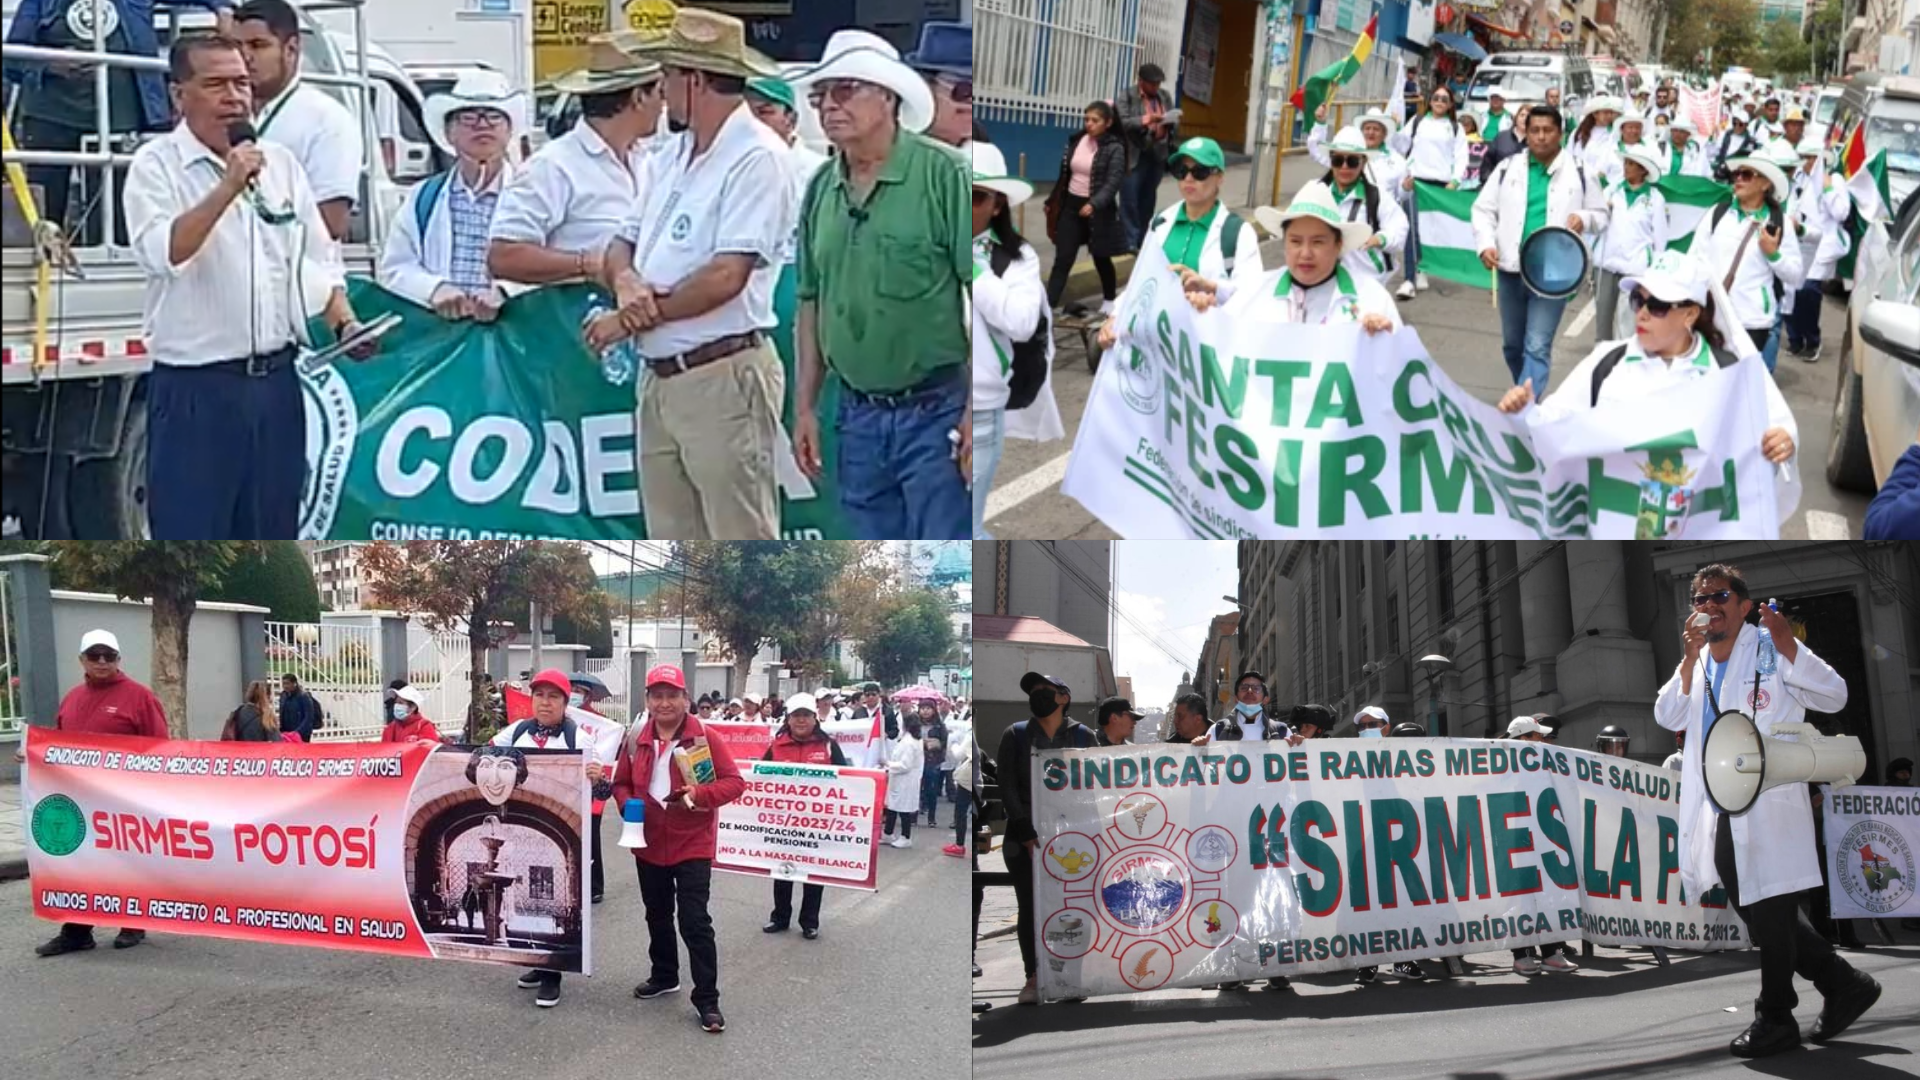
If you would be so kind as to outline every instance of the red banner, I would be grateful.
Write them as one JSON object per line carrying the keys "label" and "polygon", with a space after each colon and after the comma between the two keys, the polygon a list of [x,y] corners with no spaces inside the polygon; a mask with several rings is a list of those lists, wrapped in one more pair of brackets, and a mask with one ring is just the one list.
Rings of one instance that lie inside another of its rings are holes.
{"label": "red banner", "polygon": [[290,944],[586,971],[590,942],[582,839],[589,803],[581,754],[563,751],[441,747],[423,743],[256,743],[177,741],[71,733],[31,727],[22,779],[34,913],[49,920]]}

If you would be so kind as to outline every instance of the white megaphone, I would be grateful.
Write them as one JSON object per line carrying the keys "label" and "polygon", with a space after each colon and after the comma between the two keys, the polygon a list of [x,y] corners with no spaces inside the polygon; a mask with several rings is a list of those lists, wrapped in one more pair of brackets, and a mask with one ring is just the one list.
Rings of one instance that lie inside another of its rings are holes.
{"label": "white megaphone", "polygon": [[[1702,766],[1706,791],[1715,808],[1734,816],[1748,811],[1763,791],[1786,784],[1830,782],[1838,788],[1853,784],[1866,770],[1866,755],[1858,737],[1821,735],[1813,725],[1804,722],[1774,723],[1769,736],[1762,736],[1751,717],[1736,710],[1725,710],[1716,717],[1702,748]],[[1796,742],[1776,737],[1794,735]]]}
{"label": "white megaphone", "polygon": [[618,846],[635,849],[647,847],[643,829],[644,813],[644,799],[635,797],[627,799],[622,811],[623,823],[622,833],[618,841]]}

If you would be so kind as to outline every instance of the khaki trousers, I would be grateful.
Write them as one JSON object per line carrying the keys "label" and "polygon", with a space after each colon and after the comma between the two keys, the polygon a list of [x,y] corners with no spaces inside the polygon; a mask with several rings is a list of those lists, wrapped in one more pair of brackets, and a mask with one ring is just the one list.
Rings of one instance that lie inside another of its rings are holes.
{"label": "khaki trousers", "polygon": [[780,530],[774,454],[785,390],[784,368],[770,341],[697,369],[665,378],[644,372],[640,386],[638,417],[641,491],[648,537],[663,540],[711,540],[778,539]]}

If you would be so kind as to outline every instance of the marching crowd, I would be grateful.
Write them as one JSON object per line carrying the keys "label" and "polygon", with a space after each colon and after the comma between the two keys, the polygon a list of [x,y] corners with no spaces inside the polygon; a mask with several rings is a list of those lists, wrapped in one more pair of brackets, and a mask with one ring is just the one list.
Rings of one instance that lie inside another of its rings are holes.
{"label": "marching crowd", "polygon": [[[1265,266],[1254,226],[1224,205],[1225,154],[1212,138],[1182,138],[1160,68],[1149,63],[1119,100],[1088,105],[1083,130],[1069,137],[1045,210],[1056,261],[1043,284],[1036,252],[1014,229],[1012,209],[1034,197],[1033,185],[1007,175],[1005,158],[993,145],[974,143],[974,536],[985,539],[984,512],[1005,437],[1048,439],[1064,434],[1043,370],[1050,363],[1051,325],[1069,271],[1085,247],[1100,275],[1101,350],[1117,341],[1115,313],[1126,301],[1112,259],[1160,247],[1195,311],[1224,320],[1357,325],[1370,334],[1418,324],[1415,305],[1441,255],[1420,237],[1421,210],[1438,191],[1470,191],[1473,250],[1449,265],[1451,277],[1496,290],[1502,353],[1515,385],[1498,406],[1514,414],[1534,405],[1554,415],[1644,396],[1758,353],[1768,369],[1763,454],[1776,465],[1796,456],[1798,425],[1771,377],[1780,350],[1810,363],[1819,357],[1822,287],[1837,277],[1851,246],[1850,218],[1883,216],[1891,207],[1858,207],[1839,171],[1840,131],[1822,141],[1807,138],[1808,95],[1728,96],[1719,122],[1703,130],[1670,84],[1630,102],[1602,94],[1570,115],[1556,100],[1509,109],[1497,86],[1482,117],[1456,112],[1456,91],[1438,84],[1410,120],[1373,108],[1330,133],[1322,104],[1308,135],[1307,152],[1326,172],[1298,192],[1285,210],[1259,206],[1252,215],[1262,230],[1283,242],[1282,265]],[[1593,349],[1557,388],[1549,386],[1552,348],[1573,289],[1549,295],[1521,271],[1537,237],[1543,254],[1585,249],[1596,316]],[[1723,183],[1712,209],[1695,217],[1676,213],[1660,190],[1667,177]],[[1161,163],[1178,182],[1180,201],[1155,209]]]}
{"label": "marching crowd", "polygon": [[[1849,688],[1841,677],[1796,636],[1792,623],[1771,604],[1753,602],[1739,567],[1712,563],[1699,568],[1692,579],[1691,614],[1683,628],[1684,655],[1653,707],[1653,720],[1674,734],[1677,748],[1662,764],[1680,774],[1679,848],[1685,895],[1703,897],[1716,882],[1723,887],[1761,954],[1761,989],[1751,1026],[1729,1046],[1734,1056],[1758,1057],[1798,1045],[1801,1032],[1793,1020],[1795,974],[1813,983],[1825,1005],[1809,1036],[1816,1043],[1831,1039],[1877,1001],[1882,987],[1838,955],[1833,941],[1854,945],[1848,925],[1825,916],[1824,860],[1815,851],[1817,788],[1801,783],[1765,790],[1750,809],[1734,816],[1705,800],[1700,745],[1720,715],[1713,685],[1755,685],[1754,720],[1763,734],[1779,723],[1799,722],[1809,709],[1830,713],[1845,707]],[[1262,672],[1247,669],[1233,682],[1234,708],[1227,715],[1211,720],[1204,696],[1189,692],[1173,702],[1164,733],[1137,726],[1146,716],[1121,697],[1100,702],[1091,727],[1067,716],[1073,690],[1051,675],[1029,671],[1020,682],[1030,717],[1006,728],[991,766],[999,801],[989,815],[1005,820],[1002,856],[1015,894],[1017,936],[1026,979],[1016,998],[1019,1005],[1038,1005],[1038,947],[1035,934],[1034,871],[1043,826],[1057,830],[1067,826],[1035,820],[1033,762],[1035,752],[1161,742],[1196,746],[1275,741],[1295,746],[1334,735],[1338,717],[1324,704],[1277,705]],[[1513,972],[1523,976],[1578,970],[1566,941],[1579,938],[1577,930],[1543,945],[1511,949]],[[1379,705],[1366,705],[1351,717],[1352,738],[1425,737],[1435,734],[1423,722],[1395,722]],[[1557,742],[1559,723],[1548,713],[1514,717],[1499,738],[1534,743]],[[1590,749],[1605,756],[1630,757],[1630,735],[1611,723],[1597,731]],[[1885,768],[1886,784],[1912,786],[1912,762],[1899,758]],[[1410,982],[1428,978],[1418,961],[1393,963],[1392,974]],[[1377,981],[1377,967],[1360,966],[1353,979],[1362,986]],[[1287,977],[1267,978],[1267,990],[1287,991]],[[1239,992],[1248,984],[1230,981],[1206,989]],[[977,939],[981,887],[976,883],[974,920]],[[987,1012],[991,1004],[976,1000],[974,1012]],[[1810,902],[1820,926],[1810,917],[1802,901]]]}
{"label": "marching crowd", "polygon": [[[676,930],[685,945],[692,983],[690,1001],[704,1031],[724,1032],[715,933],[709,908],[718,829],[716,809],[744,795],[746,784],[727,742],[707,722],[761,723],[772,729],[764,760],[845,766],[854,764],[821,725],[838,720],[879,719],[883,734],[877,766],[888,773],[881,844],[908,849],[916,822],[935,829],[939,803],[944,795],[956,837],[944,854],[960,857],[966,837],[973,738],[965,700],[949,700],[926,688],[906,688],[888,699],[877,682],[866,682],[850,695],[829,688],[784,697],[748,692],[725,702],[715,693],[692,699],[681,667],[662,663],[647,670],[644,708],[628,723],[601,713],[610,693],[597,678],[546,668],[525,682],[532,715],[504,723],[479,752],[505,754],[517,748],[582,750],[584,783],[590,788],[590,903],[603,902],[602,813],[609,802],[644,829],[645,845],[633,849],[649,938],[649,977],[632,992],[642,1001],[678,994],[682,988]],[[59,731],[169,739],[166,712],[154,692],[122,671],[119,641],[111,631],[95,628],[82,635],[79,653],[83,679],[63,696],[53,723]],[[221,741],[309,743],[327,723],[324,709],[293,673],[287,673],[277,696],[265,680],[254,680],[222,727]],[[459,732],[441,732],[424,710],[425,696],[406,680],[395,680],[383,694],[388,718],[378,741],[457,745]],[[68,921],[35,953],[50,958],[95,948],[92,925]],[[806,940],[819,939],[825,885],[802,882],[797,922]],[[784,933],[795,921],[794,882],[772,882],[772,908],[762,931]],[[534,990],[538,1008],[560,1003],[561,971],[533,969],[518,977],[517,987]],[[711,753],[710,779],[677,764],[696,745]],[[143,944],[146,931],[123,927],[111,943],[116,950]],[[450,896],[445,910],[472,914],[473,897]]]}
{"label": "marching crowd", "polygon": [[[588,282],[605,296],[579,325],[552,328],[597,355],[609,384],[638,383],[638,485],[649,534],[658,539],[779,537],[781,490],[801,491],[824,474],[822,427],[838,431],[838,508],[857,537],[963,539],[969,450],[965,236],[959,212],[971,122],[971,26],[931,20],[908,57],[879,35],[853,27],[833,33],[817,63],[791,74],[749,45],[740,19],[689,5],[660,33],[622,31],[593,38],[584,66],[552,84],[579,104],[580,121],[527,158],[530,89],[477,67],[425,103],[425,128],[453,166],[411,186],[377,256],[378,283],[446,320],[494,321],[511,296],[543,285]],[[350,302],[341,256],[369,168],[358,116],[301,73],[308,26],[290,0],[190,0],[217,13],[216,29],[175,38],[167,78],[115,70],[112,87],[136,86],[148,114],[136,127],[116,96],[113,124],[144,133],[124,182],[126,242],[145,277],[144,339],[150,361],[151,529],[158,539],[294,538],[308,461],[297,359],[315,317],[354,361],[375,358],[384,325],[364,325]],[[8,66],[28,148],[78,146],[94,112],[58,103],[92,94],[92,70],[33,62]],[[67,3],[26,4],[9,29],[9,42],[76,48],[90,44],[68,32]],[[30,165],[56,223],[65,213],[68,168]],[[150,12],[141,11],[111,48],[159,54]],[[831,147],[830,157],[798,137],[802,96]],[[837,415],[820,415],[829,378],[839,387]]]}

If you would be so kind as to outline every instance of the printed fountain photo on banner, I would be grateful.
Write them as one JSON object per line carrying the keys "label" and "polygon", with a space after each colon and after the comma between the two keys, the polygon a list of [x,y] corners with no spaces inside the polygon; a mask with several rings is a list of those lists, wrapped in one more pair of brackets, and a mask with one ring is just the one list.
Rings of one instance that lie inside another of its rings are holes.
{"label": "printed fountain photo on banner", "polygon": [[589,792],[580,775],[581,752],[490,745],[471,748],[442,746],[427,758],[408,798],[405,816],[405,868],[414,914],[434,957],[521,965],[546,970],[591,974],[586,850]]}

